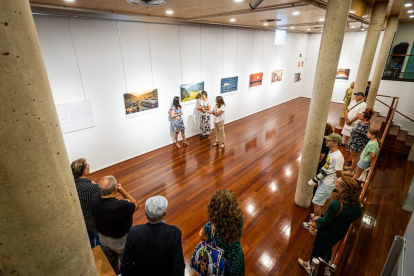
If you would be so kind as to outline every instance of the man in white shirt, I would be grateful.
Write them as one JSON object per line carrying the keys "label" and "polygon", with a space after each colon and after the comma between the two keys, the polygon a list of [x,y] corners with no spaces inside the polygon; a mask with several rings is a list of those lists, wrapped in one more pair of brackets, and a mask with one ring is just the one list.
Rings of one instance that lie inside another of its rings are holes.
{"label": "man in white shirt", "polygon": [[[327,146],[330,150],[325,164],[321,170],[324,170],[326,175],[325,177],[318,181],[318,187],[312,200],[314,208],[314,213],[309,215],[312,220],[316,216],[321,217],[321,214],[326,212],[329,205],[332,193],[335,188],[335,182],[337,178],[342,176],[343,167],[344,163],[344,158],[337,145],[343,141],[340,135],[335,133],[333,133],[325,137]],[[312,222],[312,221],[302,222],[302,226],[308,230]]]}
{"label": "man in white shirt", "polygon": [[342,131],[343,137],[343,144],[346,145],[348,140],[350,136],[350,133],[353,127],[358,124],[358,117],[360,113],[364,112],[366,108],[366,104],[363,100],[365,95],[364,92],[356,92],[358,93],[354,93],[355,97],[355,100],[351,101],[345,113],[345,124]]}

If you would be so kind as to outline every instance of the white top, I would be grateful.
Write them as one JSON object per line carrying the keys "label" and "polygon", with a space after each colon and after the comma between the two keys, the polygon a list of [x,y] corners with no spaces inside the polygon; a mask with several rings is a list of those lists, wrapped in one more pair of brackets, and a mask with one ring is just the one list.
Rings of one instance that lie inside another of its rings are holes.
{"label": "white top", "polygon": [[[348,113],[348,118],[349,120],[353,119],[356,115],[361,113],[365,111],[366,107],[366,103],[362,101],[362,103],[358,104],[358,106],[356,100],[352,100],[348,107],[349,112]],[[352,123],[352,125],[356,125],[359,121],[358,119]],[[355,106],[357,107],[354,107]]]}
{"label": "white top", "polygon": [[330,187],[335,186],[335,182],[337,178],[336,171],[342,171],[343,169],[344,162],[344,158],[342,154],[338,149],[337,151],[332,153],[332,152],[329,153],[325,164],[323,168],[325,170],[328,175],[326,177],[322,179],[322,181],[325,185],[332,186]]}
{"label": "white top", "polygon": [[[202,108],[206,108],[210,105],[208,100],[206,101],[205,101],[202,99],[199,100],[199,104]],[[210,114],[206,114],[207,113],[201,112],[199,109],[199,113],[201,114],[204,114],[208,115]]]}
{"label": "white top", "polygon": [[218,106],[216,105],[213,110],[215,115],[217,113],[220,111],[223,111],[220,116],[217,116],[213,115],[213,119],[214,123],[219,123],[223,121],[224,123],[225,119],[225,110],[226,106],[224,105],[223,104],[220,108],[216,107]]}

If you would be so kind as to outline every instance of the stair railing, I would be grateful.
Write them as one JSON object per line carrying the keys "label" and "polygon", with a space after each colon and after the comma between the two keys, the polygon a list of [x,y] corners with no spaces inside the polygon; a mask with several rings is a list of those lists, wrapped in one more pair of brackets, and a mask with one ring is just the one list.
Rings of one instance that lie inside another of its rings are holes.
{"label": "stair railing", "polygon": [[[345,248],[347,242],[351,234],[353,225],[352,223],[344,237],[340,242],[336,253],[332,261],[329,266],[326,266],[326,272],[330,273],[334,273],[339,263]],[[382,135],[380,139],[383,144],[387,134],[390,128],[392,120],[396,112],[396,110],[399,101],[399,97],[395,97],[384,95],[377,95],[377,96],[393,98],[391,106],[388,105],[381,101],[377,99],[380,102],[389,107],[389,111],[387,115],[386,122]],[[375,170],[376,163],[379,155],[382,149],[380,148],[375,158],[373,159],[368,175],[360,193],[360,200],[363,207],[363,202],[366,202],[365,194],[369,186],[370,181]]]}

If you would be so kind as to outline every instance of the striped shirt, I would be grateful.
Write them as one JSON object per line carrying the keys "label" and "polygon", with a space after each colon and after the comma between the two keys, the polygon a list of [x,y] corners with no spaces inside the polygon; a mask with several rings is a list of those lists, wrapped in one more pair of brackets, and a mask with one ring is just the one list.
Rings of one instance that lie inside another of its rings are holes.
{"label": "striped shirt", "polygon": [[86,227],[89,230],[94,230],[96,229],[93,222],[93,218],[91,213],[90,208],[91,199],[94,194],[99,193],[99,188],[97,184],[93,184],[91,180],[82,178],[74,178],[79,199],[83,215],[85,221]]}

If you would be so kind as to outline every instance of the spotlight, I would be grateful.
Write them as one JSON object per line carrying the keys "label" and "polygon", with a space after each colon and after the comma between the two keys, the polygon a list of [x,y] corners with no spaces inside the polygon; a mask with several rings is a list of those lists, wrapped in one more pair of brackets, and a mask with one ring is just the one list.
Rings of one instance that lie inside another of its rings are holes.
{"label": "spotlight", "polygon": [[325,21],[325,19],[324,18],[320,18],[319,21]]}
{"label": "spotlight", "polygon": [[264,26],[268,26],[268,23],[263,23]]}
{"label": "spotlight", "polygon": [[292,26],[289,28],[293,29],[296,27]]}
{"label": "spotlight", "polygon": [[296,11],[291,14],[293,15],[299,15],[301,13],[297,11]]}
{"label": "spotlight", "polygon": [[237,20],[233,18],[232,19],[231,17],[230,22],[235,22]]}
{"label": "spotlight", "polygon": [[170,15],[174,13],[172,10],[168,10],[167,9],[166,14]]}
{"label": "spotlight", "polygon": [[249,3],[249,7],[250,6],[252,10],[254,10],[264,1],[262,0],[253,0]]}

